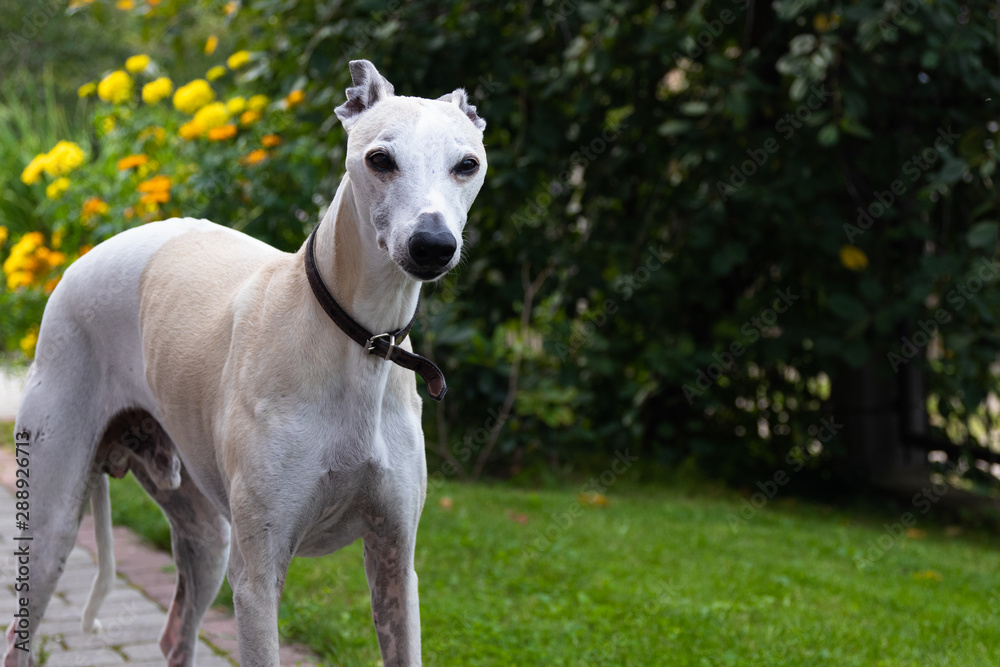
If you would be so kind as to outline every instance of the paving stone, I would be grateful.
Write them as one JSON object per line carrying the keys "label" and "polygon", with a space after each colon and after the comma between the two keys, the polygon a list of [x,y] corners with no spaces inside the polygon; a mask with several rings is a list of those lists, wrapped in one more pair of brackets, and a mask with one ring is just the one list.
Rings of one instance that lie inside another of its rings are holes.
{"label": "paving stone", "polygon": [[109,650],[97,650],[93,651],[83,650],[52,653],[45,664],[46,667],[101,667],[125,664],[121,655]]}
{"label": "paving stone", "polygon": [[125,654],[130,662],[144,660],[159,660],[162,662],[164,658],[158,643],[155,642],[151,643],[138,644],[130,646],[123,646],[122,650]]}

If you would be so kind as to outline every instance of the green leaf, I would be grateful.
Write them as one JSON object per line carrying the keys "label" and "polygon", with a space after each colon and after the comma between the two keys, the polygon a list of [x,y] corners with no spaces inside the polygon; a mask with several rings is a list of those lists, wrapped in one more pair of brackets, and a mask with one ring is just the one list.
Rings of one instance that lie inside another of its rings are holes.
{"label": "green leaf", "polygon": [[707,102],[701,101],[691,101],[685,103],[680,106],[680,110],[683,114],[691,116],[697,116],[706,114],[709,107]]}
{"label": "green leaf", "polygon": [[691,122],[682,120],[669,120],[660,125],[657,131],[662,136],[670,136],[682,134],[690,129],[693,125]]}
{"label": "green leaf", "polygon": [[856,322],[862,320],[867,317],[867,312],[863,304],[858,300],[853,297],[843,293],[836,293],[829,297],[828,305],[831,311],[838,316],[843,319],[850,322]]}
{"label": "green leaf", "polygon": [[837,143],[839,136],[839,132],[837,126],[831,123],[821,128],[817,136],[818,141],[821,146],[827,147],[835,145]]}
{"label": "green leaf", "polygon": [[987,248],[995,245],[998,229],[998,225],[996,221],[985,221],[974,224],[966,235],[966,241],[971,248]]}

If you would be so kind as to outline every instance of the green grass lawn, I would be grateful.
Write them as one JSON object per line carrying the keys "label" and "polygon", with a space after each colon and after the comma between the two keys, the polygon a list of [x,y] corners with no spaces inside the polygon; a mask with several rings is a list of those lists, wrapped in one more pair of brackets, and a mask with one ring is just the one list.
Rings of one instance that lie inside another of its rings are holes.
{"label": "green grass lawn", "polygon": [[[930,514],[918,517],[915,536],[890,539],[883,524],[898,522],[898,515],[870,516],[777,498],[735,531],[730,523],[742,504],[738,495],[701,489],[627,487],[623,480],[609,490],[607,506],[578,505],[576,490],[535,492],[495,485],[447,484],[430,494],[420,526],[416,566],[420,581],[425,664],[432,665],[490,666],[585,665],[783,665],[986,666],[1000,663],[1000,538],[980,531],[948,529]],[[312,647],[330,665],[379,665],[359,543],[334,554],[320,559],[295,559],[287,579],[280,619],[282,635]],[[126,523],[163,544],[165,524],[131,477],[111,483],[116,522]],[[880,541],[889,549],[861,570],[855,562]],[[219,601],[229,602],[226,587]]]}

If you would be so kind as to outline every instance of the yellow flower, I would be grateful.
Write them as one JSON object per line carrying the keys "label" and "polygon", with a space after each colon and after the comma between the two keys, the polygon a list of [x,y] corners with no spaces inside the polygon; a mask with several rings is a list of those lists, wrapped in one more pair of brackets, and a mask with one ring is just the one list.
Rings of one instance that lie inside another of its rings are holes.
{"label": "yellow flower", "polygon": [[19,346],[20,348],[28,358],[33,358],[37,342],[38,332],[38,328],[35,324],[19,342]]}
{"label": "yellow flower", "polygon": [[240,114],[246,108],[246,100],[242,97],[238,96],[230,99],[227,103],[227,109],[231,115]]}
{"label": "yellow flower", "polygon": [[32,185],[38,182],[48,160],[48,154],[37,154],[24,169],[21,174],[21,181],[27,185]]}
{"label": "yellow flower", "polygon": [[158,175],[137,185],[137,192],[144,193],[168,192],[172,184],[170,177],[163,175]]}
{"label": "yellow flower", "polygon": [[248,110],[243,113],[240,118],[240,124],[245,127],[250,125],[260,120],[261,116],[259,111],[252,110]]}
{"label": "yellow flower", "polygon": [[913,574],[914,579],[919,580],[926,580],[943,581],[943,575],[937,571],[931,570],[927,570],[925,571],[917,572]]}
{"label": "yellow flower", "polygon": [[288,109],[298,105],[303,101],[305,96],[303,90],[293,90],[285,99]]}
{"label": "yellow flower", "polygon": [[164,128],[159,126],[150,126],[141,131],[138,136],[139,141],[143,141],[152,140],[153,143],[157,145],[163,145],[166,138],[166,132]]}
{"label": "yellow flower", "polygon": [[119,104],[128,100],[131,95],[133,82],[128,73],[122,70],[116,70],[102,79],[97,88],[98,95],[102,100],[115,104]]}
{"label": "yellow flower", "polygon": [[8,237],[8,230],[5,226],[0,226],[0,246],[2,246],[6,241]]}
{"label": "yellow flower", "polygon": [[57,177],[67,174],[84,163],[85,156],[82,150],[78,144],[68,141],[60,141],[56,145],[47,155],[43,168],[48,175]]}
{"label": "yellow flower", "polygon": [[843,266],[852,271],[861,271],[868,267],[868,259],[866,255],[861,249],[851,245],[846,245],[841,247],[840,252],[840,259]]}
{"label": "yellow flower", "polygon": [[159,204],[154,201],[150,201],[146,202],[140,202],[136,207],[136,211],[139,215],[144,216],[156,214],[159,210]]}
{"label": "yellow flower", "polygon": [[213,102],[203,107],[196,112],[193,120],[202,130],[206,131],[224,124],[229,120],[229,113],[225,104],[221,102]]}
{"label": "yellow flower", "polygon": [[274,134],[264,135],[261,140],[261,144],[266,147],[274,147],[280,145],[282,141],[280,136]]}
{"label": "yellow flower", "polygon": [[235,124],[228,124],[209,129],[207,135],[208,139],[214,141],[223,141],[235,137],[237,133],[237,128]]}
{"label": "yellow flower", "polygon": [[173,85],[171,80],[166,77],[161,77],[144,85],[142,91],[142,98],[145,103],[152,105],[171,95],[173,91]]}
{"label": "yellow flower", "polygon": [[227,16],[231,16],[236,13],[239,7],[239,3],[235,0],[229,0],[224,7],[224,11]]}
{"label": "yellow flower", "polygon": [[85,98],[90,96],[96,93],[97,89],[97,84],[94,82],[90,82],[83,85],[78,88],[78,96],[81,98]]}
{"label": "yellow flower", "polygon": [[228,70],[223,66],[219,65],[211,68],[206,72],[206,78],[210,81],[214,81],[222,77],[226,74]]}
{"label": "yellow flower", "polygon": [[118,170],[122,171],[144,165],[149,162],[149,157],[144,154],[134,154],[123,158],[118,161],[117,166]]}
{"label": "yellow flower", "polygon": [[69,187],[71,183],[69,179],[65,177],[60,177],[47,186],[46,191],[46,196],[50,199],[55,200],[61,197]]}
{"label": "yellow flower", "polygon": [[205,55],[212,55],[215,51],[217,47],[218,43],[218,39],[216,35],[212,35],[207,38],[204,48]]}
{"label": "yellow flower", "polygon": [[65,262],[66,257],[64,253],[53,251],[44,246],[44,236],[39,232],[34,232],[23,235],[11,249],[10,254],[3,264],[3,271],[6,275],[8,289],[12,290],[22,287],[27,287],[42,279],[53,269]]}
{"label": "yellow flower", "polygon": [[7,288],[12,291],[20,287],[25,287],[30,286],[33,280],[33,277],[31,273],[26,271],[16,271],[7,275]]}
{"label": "yellow flower", "polygon": [[135,9],[135,4],[134,0],[117,0],[116,5],[117,9],[125,11]]}
{"label": "yellow flower", "polygon": [[215,94],[208,82],[203,79],[196,79],[176,90],[173,99],[173,104],[179,111],[189,114],[193,114],[201,108],[215,99]]}
{"label": "yellow flower", "polygon": [[109,210],[108,205],[102,200],[96,197],[92,197],[84,202],[81,213],[81,219],[86,223],[90,221],[95,215],[105,215]]}
{"label": "yellow flower", "polygon": [[203,133],[203,129],[194,121],[189,121],[181,126],[178,130],[179,136],[186,140],[192,140],[198,137]]}
{"label": "yellow flower", "polygon": [[39,267],[42,272],[46,272],[64,263],[66,257],[64,253],[51,250],[44,246],[40,246],[35,252],[36,257],[39,262]]}
{"label": "yellow flower", "polygon": [[269,98],[265,95],[259,94],[251,97],[247,103],[247,109],[254,111],[261,111],[267,108],[270,102]]}
{"label": "yellow flower", "polygon": [[134,74],[146,70],[150,63],[150,57],[144,54],[140,54],[127,58],[125,66],[127,71]]}
{"label": "yellow flower", "polygon": [[65,236],[65,229],[60,228],[53,233],[51,239],[51,244],[53,248],[59,248]]}
{"label": "yellow flower", "polygon": [[250,52],[245,50],[234,52],[227,60],[227,64],[230,69],[235,70],[244,66],[250,61]]}
{"label": "yellow flower", "polygon": [[40,231],[35,231],[23,235],[13,250],[12,248],[12,255],[19,245],[24,251],[31,252],[44,244],[44,236]]}
{"label": "yellow flower", "polygon": [[268,156],[268,152],[263,149],[257,149],[240,159],[240,162],[248,166],[254,166],[264,161]]}
{"label": "yellow flower", "polygon": [[587,505],[605,507],[608,505],[608,498],[603,494],[595,492],[578,493],[578,502],[582,505]]}
{"label": "yellow flower", "polygon": [[103,135],[109,134],[115,129],[116,125],[115,119],[111,116],[108,116],[103,119],[101,128],[102,126]]}

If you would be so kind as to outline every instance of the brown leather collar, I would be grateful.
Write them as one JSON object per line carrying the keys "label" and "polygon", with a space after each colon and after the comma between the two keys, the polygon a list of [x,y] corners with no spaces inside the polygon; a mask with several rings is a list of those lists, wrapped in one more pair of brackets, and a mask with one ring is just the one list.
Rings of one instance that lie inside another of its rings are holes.
{"label": "brown leather collar", "polygon": [[424,379],[432,399],[439,401],[443,398],[447,390],[446,382],[442,372],[434,363],[423,357],[400,348],[399,344],[406,338],[416,319],[416,311],[408,324],[399,330],[375,335],[369,331],[350,316],[336,301],[324,283],[318,271],[314,254],[314,243],[317,227],[310,235],[307,243],[305,255],[305,269],[313,294],[324,310],[337,326],[353,340],[365,348],[369,354],[375,354],[402,367],[416,372]]}

